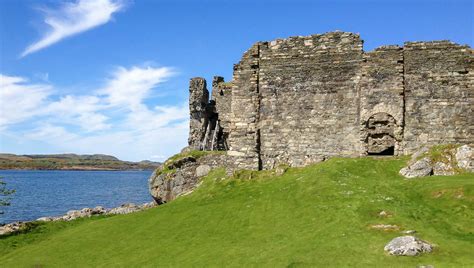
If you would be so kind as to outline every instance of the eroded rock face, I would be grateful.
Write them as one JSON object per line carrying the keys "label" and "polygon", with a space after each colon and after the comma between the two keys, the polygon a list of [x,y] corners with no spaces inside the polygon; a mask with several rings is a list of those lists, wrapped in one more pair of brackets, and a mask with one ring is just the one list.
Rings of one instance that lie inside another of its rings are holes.
{"label": "eroded rock face", "polygon": [[[219,153],[210,153],[210,154],[197,158],[191,156],[187,156],[174,161],[180,163],[179,165],[174,164],[164,165],[164,167],[156,169],[149,179],[149,189],[152,196],[159,205],[170,201],[181,195],[191,192],[199,185],[201,178],[209,173],[213,169],[219,167],[229,167],[230,163],[227,163],[227,156]],[[172,167],[170,166],[175,166],[176,168],[165,170],[164,169],[165,166]]]}
{"label": "eroded rock face", "polygon": [[418,255],[422,253],[429,253],[433,251],[433,246],[426,242],[416,237],[412,236],[400,236],[402,237],[397,237],[390,241],[383,249],[392,255],[405,256],[414,256]]}

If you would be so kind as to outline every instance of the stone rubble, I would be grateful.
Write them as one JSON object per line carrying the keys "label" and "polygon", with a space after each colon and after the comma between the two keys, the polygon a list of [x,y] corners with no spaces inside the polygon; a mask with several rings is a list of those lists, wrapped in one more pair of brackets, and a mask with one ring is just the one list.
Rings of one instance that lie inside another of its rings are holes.
{"label": "stone rubble", "polygon": [[436,160],[432,160],[429,156],[423,157],[429,151],[426,147],[414,153],[407,167],[402,168],[399,173],[406,178],[415,178],[433,175],[438,175],[447,176],[456,174],[456,170],[462,169],[468,172],[474,172],[474,151],[472,147],[468,145],[462,145],[457,148],[444,151],[442,157]]}
{"label": "stone rubble", "polygon": [[[40,222],[63,221],[71,221],[76,219],[81,218],[89,217],[97,215],[108,215],[127,214],[151,208],[157,205],[154,201],[140,205],[136,205],[132,203],[127,203],[115,208],[107,209],[101,206],[98,206],[94,208],[84,208],[80,210],[74,210],[68,211],[65,215],[61,216],[51,216],[41,217],[36,220]],[[0,235],[3,235],[11,233],[17,232],[24,228],[30,222],[15,222],[7,224],[0,226]]]}

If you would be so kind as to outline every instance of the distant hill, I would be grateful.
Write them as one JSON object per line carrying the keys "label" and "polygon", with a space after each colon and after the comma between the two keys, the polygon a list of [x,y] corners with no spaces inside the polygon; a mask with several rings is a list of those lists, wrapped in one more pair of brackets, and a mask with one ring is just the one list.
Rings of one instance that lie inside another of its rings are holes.
{"label": "distant hill", "polygon": [[85,155],[70,154],[30,155],[19,155],[3,153],[0,153],[0,169],[27,169],[50,170],[152,170],[160,166],[160,163],[146,160],[138,162],[123,161],[113,156],[101,154]]}

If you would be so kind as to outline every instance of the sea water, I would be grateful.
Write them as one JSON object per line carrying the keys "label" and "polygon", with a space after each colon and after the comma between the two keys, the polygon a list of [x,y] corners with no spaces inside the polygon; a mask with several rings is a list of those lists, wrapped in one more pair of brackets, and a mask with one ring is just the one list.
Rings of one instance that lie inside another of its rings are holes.
{"label": "sea water", "polygon": [[45,216],[57,216],[65,214],[68,210],[75,210],[87,207],[103,206],[107,208],[117,207],[124,203],[130,203],[140,204],[152,201],[147,185],[147,180],[153,171],[63,171],[55,170],[51,171],[37,170],[0,170],[0,177],[5,182],[8,189],[14,189],[15,193],[11,195],[10,206],[0,208],[4,213],[0,215],[0,223],[9,223],[15,221],[29,221]]}

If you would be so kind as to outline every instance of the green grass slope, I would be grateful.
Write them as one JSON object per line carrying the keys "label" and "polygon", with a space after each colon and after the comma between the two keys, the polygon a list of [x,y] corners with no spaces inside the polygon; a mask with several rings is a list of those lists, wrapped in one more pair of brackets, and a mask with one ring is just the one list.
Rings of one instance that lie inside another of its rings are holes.
{"label": "green grass slope", "polygon": [[[336,159],[304,168],[291,168],[283,176],[275,176],[268,172],[241,172],[239,178],[225,179],[223,169],[212,172],[195,192],[162,206],[135,214],[78,220],[70,223],[44,223],[27,233],[0,238],[0,267],[72,267],[77,266],[122,267],[164,266],[183,267],[193,266],[206,267],[240,267],[244,266],[289,267],[411,267],[430,264],[436,267],[473,267],[473,231],[474,177],[471,173],[447,177],[436,176],[415,180],[405,180],[397,174],[404,163],[403,159]],[[413,257],[388,256],[383,250],[384,245],[393,238],[400,235],[400,231],[371,230],[370,224],[397,224],[403,230],[417,229],[417,236],[436,245],[434,253]],[[386,217],[378,216],[381,210],[388,212]]]}

